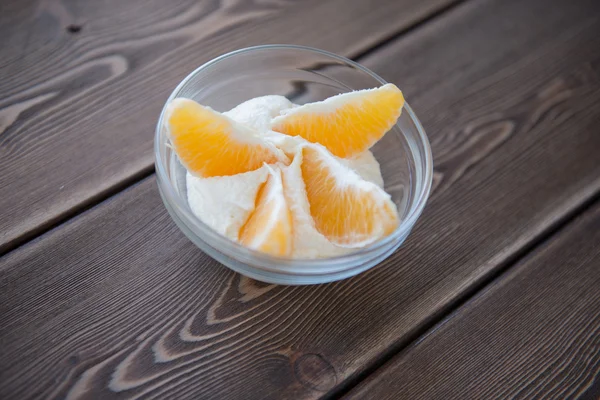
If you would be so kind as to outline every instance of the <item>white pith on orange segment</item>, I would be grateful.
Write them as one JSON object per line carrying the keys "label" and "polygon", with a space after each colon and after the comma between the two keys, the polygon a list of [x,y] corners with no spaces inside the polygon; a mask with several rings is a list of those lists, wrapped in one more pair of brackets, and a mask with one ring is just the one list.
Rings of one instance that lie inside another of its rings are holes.
{"label": "white pith on orange segment", "polygon": [[404,98],[401,91],[394,84],[387,84],[378,88],[345,93],[332,97],[320,102],[311,103],[285,111],[283,115],[274,118],[272,122],[272,130],[292,136],[299,136],[310,142],[322,144],[334,155],[344,158],[355,156],[367,150],[379,140],[393,127],[400,115],[404,104]]}
{"label": "white pith on orange segment", "polygon": [[245,225],[241,228],[239,238],[240,243],[250,248],[264,252],[276,256],[289,256],[292,251],[292,218],[284,193],[281,171],[278,167],[270,168],[267,180],[257,194],[256,206]]}
{"label": "white pith on orange segment", "polygon": [[361,178],[353,171],[342,165],[321,146],[317,145],[307,145],[302,150],[302,160],[301,169],[311,213],[318,231],[334,244],[351,247],[362,247],[390,234],[395,230],[399,222],[398,212],[395,205],[388,194],[378,186]]}
{"label": "white pith on orange segment", "polygon": [[201,177],[226,176],[252,171],[261,167],[265,163],[288,162],[287,157],[277,148],[258,136],[256,132],[209,108],[201,105],[190,99],[178,98],[170,102],[166,114],[166,120],[171,143],[181,162],[191,174]]}

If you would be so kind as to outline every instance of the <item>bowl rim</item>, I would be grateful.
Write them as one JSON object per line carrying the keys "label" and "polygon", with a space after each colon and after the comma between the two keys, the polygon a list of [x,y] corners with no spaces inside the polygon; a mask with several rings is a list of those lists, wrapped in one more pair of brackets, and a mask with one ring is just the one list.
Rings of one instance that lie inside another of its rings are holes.
{"label": "bowl rim", "polygon": [[161,111],[155,130],[154,143],[155,168],[159,187],[164,201],[168,201],[171,207],[181,214],[179,218],[192,224],[195,229],[189,228],[202,241],[214,248],[212,244],[206,242],[205,236],[211,238],[213,243],[219,243],[218,251],[243,263],[250,263],[253,267],[276,273],[311,275],[327,274],[356,267],[357,261],[364,261],[365,257],[371,254],[378,254],[399,238],[407,235],[422,212],[430,194],[433,177],[433,159],[429,140],[421,123],[410,106],[405,102],[403,113],[407,114],[417,129],[418,137],[424,151],[421,155],[425,166],[420,190],[404,218],[392,233],[373,244],[342,255],[324,258],[292,258],[273,256],[248,248],[218,233],[198,218],[174,187],[167,171],[166,161],[161,155],[161,128],[167,105],[174,99],[189,80],[205,69],[215,65],[226,59],[250,52],[269,50],[294,50],[313,53],[326,56],[360,70],[373,78],[383,85],[389,83],[367,68],[345,57],[320,49],[299,45],[271,44],[248,47],[229,52],[213,59],[196,68],[183,79],[170,94]]}

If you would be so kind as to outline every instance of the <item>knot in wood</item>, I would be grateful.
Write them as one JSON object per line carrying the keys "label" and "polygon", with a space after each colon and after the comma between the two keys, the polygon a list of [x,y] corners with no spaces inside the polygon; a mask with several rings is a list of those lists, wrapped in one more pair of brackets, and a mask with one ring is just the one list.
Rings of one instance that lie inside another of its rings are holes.
{"label": "knot in wood", "polygon": [[323,392],[326,392],[335,386],[337,382],[337,376],[334,367],[321,355],[313,353],[309,353],[301,356],[294,361],[294,373],[298,381],[304,386],[311,389]]}

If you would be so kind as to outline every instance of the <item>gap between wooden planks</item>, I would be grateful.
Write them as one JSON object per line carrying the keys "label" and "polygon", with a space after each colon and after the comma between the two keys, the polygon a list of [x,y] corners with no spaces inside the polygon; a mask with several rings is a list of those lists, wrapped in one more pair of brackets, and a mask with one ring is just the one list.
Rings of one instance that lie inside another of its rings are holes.
{"label": "gap between wooden planks", "polygon": [[600,280],[600,201],[594,206],[528,256],[508,272],[447,318],[423,338],[408,348],[345,397],[349,399],[460,399],[469,398],[492,399],[521,398],[562,399],[575,398],[592,400],[600,398]]}
{"label": "gap between wooden planks", "polygon": [[240,398],[315,398],[331,394],[377,364],[377,360],[398,350],[403,342],[427,325],[434,316],[446,313],[459,298],[479,284],[600,190],[600,167],[594,159],[600,140],[595,130],[600,118],[596,105],[600,101],[597,2],[578,0],[554,7],[546,1],[532,0],[507,5],[499,0],[470,2],[373,54],[363,63],[401,86],[431,135],[436,161],[436,188],[422,220],[405,245],[384,263],[355,279],[314,287],[284,287],[264,285],[233,274],[194,248],[170,221],[158,197],[153,179],[148,179],[0,260],[2,361],[5,378],[0,393],[22,397],[33,392],[45,397],[79,394],[98,397],[119,391],[127,395]]}
{"label": "gap between wooden planks", "polygon": [[151,0],[88,2],[47,0],[40,2],[13,0],[2,2],[0,16],[0,35],[9,38],[0,45],[0,76],[11,78],[0,81],[0,235],[0,255],[10,250],[126,187],[152,172],[153,158],[152,146],[154,128],[162,105],[179,81],[198,66],[223,53],[252,45],[275,43],[299,44],[318,47],[348,56],[364,53],[381,42],[460,1],[454,0],[311,0],[300,2],[287,0],[177,1]]}

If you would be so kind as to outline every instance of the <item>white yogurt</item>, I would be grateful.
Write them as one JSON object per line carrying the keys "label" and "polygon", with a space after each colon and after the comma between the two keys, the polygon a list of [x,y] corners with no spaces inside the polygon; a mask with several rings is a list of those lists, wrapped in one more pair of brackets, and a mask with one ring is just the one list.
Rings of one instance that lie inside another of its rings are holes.
{"label": "white yogurt", "polygon": [[[188,204],[196,216],[219,233],[237,242],[239,230],[254,209],[256,196],[261,184],[267,180],[267,168],[263,167],[258,170],[231,176],[204,178],[199,178],[187,173]],[[286,197],[293,217],[293,258],[325,258],[347,253],[353,250],[335,245],[317,231],[309,211],[309,205],[304,192],[304,184],[301,176],[299,160],[297,157],[290,166],[282,168],[284,180],[286,184]],[[298,137],[291,137],[270,130],[272,119],[297,106],[284,97],[272,95],[251,99],[223,114],[245,125],[253,128],[262,136],[289,154],[294,154],[305,141]],[[352,169],[364,179],[384,187],[379,164],[369,150],[352,159],[339,159],[343,164]]]}

